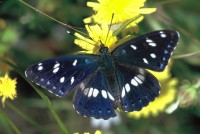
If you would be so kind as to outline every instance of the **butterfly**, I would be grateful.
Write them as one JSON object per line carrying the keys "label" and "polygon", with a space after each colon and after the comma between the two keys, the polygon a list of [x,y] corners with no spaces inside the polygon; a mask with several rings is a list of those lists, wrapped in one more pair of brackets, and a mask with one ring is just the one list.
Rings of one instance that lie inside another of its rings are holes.
{"label": "butterfly", "polygon": [[179,33],[172,30],[159,30],[161,31],[156,31],[145,34],[133,39],[129,40],[117,47],[111,52],[105,45],[101,44],[99,51],[99,55],[91,54],[83,54],[60,57],[47,60],[37,63],[31,66],[25,71],[25,75],[33,82],[46,89],[50,92],[60,97],[68,95],[72,92],[76,91],[73,100],[73,107],[78,113],[84,116],[97,118],[108,119],[116,116],[115,110],[119,109],[126,112],[139,111],[159,96],[160,90],[160,85],[158,80],[149,72],[144,69],[148,69],[159,72],[165,69],[178,41]]}

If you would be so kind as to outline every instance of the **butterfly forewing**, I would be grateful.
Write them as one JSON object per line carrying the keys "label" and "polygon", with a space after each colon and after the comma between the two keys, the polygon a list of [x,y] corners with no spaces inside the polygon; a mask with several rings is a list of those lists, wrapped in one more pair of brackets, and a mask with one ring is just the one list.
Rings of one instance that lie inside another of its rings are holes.
{"label": "butterfly forewing", "polygon": [[74,56],[69,56],[52,59],[40,62],[31,66],[25,71],[26,77],[27,77],[32,81],[38,85],[59,96],[61,96],[68,95],[74,88],[78,84],[94,72],[99,65],[99,56],[91,55],[76,55]]}
{"label": "butterfly forewing", "polygon": [[171,55],[172,55],[173,51],[175,48],[178,41],[178,32],[170,30],[160,30],[162,31],[157,31],[146,34],[130,40],[122,44],[118,47],[112,52],[112,55],[114,55],[117,62],[132,66],[137,66],[143,68],[150,69],[156,71],[163,71],[167,65]]}
{"label": "butterfly forewing", "polygon": [[129,112],[134,111],[138,111],[142,109],[142,108],[146,106],[158,96],[160,91],[160,86],[158,80],[151,74],[147,71],[141,68],[133,67],[129,67],[122,65],[117,65],[118,69],[117,75],[118,77],[119,85],[121,93],[120,98],[120,105],[123,111]]}
{"label": "butterfly forewing", "polygon": [[115,109],[114,102],[114,98],[111,94],[110,90],[111,90],[107,79],[104,73],[101,69],[97,71],[92,75],[80,84],[78,88],[76,91],[73,103],[74,107],[78,113],[79,113],[82,115],[97,118],[97,119],[100,118],[107,119],[116,116],[116,114],[114,110]]}

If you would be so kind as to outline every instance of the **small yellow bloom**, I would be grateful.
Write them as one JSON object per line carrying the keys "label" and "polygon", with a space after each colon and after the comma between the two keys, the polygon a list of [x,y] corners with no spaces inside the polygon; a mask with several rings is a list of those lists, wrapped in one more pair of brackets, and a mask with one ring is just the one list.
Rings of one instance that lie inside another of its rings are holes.
{"label": "small yellow bloom", "polygon": [[[98,0],[98,3],[94,2],[89,2],[86,4],[90,7],[92,7],[96,14],[84,20],[85,23],[91,23],[92,21],[100,23],[105,23],[110,24],[111,18],[112,18],[112,14],[114,14],[113,23],[114,24],[118,23],[122,23],[133,18],[138,16],[142,14],[149,14],[156,11],[156,8],[140,8],[143,7],[146,0],[114,0],[116,1],[108,0]],[[142,19],[140,18],[139,18],[140,20]]]}
{"label": "small yellow bloom", "polygon": [[101,134],[102,132],[100,130],[96,130],[95,134]]}
{"label": "small yellow bloom", "polygon": [[143,117],[156,116],[161,112],[164,112],[165,108],[171,103],[175,100],[177,92],[176,86],[178,82],[179,81],[175,78],[171,78],[170,69],[169,67],[162,72],[157,72],[149,71],[160,81],[161,85],[161,91],[159,97],[157,98],[146,107],[145,107],[140,111],[135,111],[128,114],[131,117],[138,118]]}
{"label": "small yellow bloom", "polygon": [[15,99],[17,95],[16,90],[16,79],[11,80],[13,79],[9,78],[8,74],[7,73],[4,77],[0,77],[0,96],[2,96],[2,105],[5,106],[5,100],[8,98],[12,99],[11,100]]}
{"label": "small yellow bloom", "polygon": [[[99,130],[96,130],[94,134],[101,134],[103,133]],[[89,132],[85,132],[82,134],[91,134]],[[75,133],[73,134],[80,134],[77,132]]]}
{"label": "small yellow bloom", "polygon": [[[117,37],[112,35],[114,34],[113,33],[111,29],[110,31],[107,25],[101,25],[101,27],[98,25],[94,25],[92,26],[86,25],[86,29],[88,33],[89,37],[87,38],[78,33],[73,34],[78,38],[73,42],[85,50],[84,52],[91,54],[97,54],[99,50],[101,44],[105,45],[106,46],[111,50],[112,50],[113,46],[117,40]],[[109,30],[109,35],[108,33]]]}

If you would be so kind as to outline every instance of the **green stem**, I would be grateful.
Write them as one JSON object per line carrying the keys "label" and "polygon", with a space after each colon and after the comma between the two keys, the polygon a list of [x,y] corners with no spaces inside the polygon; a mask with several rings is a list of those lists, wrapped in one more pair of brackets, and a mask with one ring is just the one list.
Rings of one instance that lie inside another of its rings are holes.
{"label": "green stem", "polygon": [[32,125],[39,129],[41,131],[39,132],[47,133],[51,133],[49,132],[42,127],[40,127],[42,126],[33,120],[28,116],[24,113],[9,102],[7,100],[6,105],[15,112],[22,118]]}
{"label": "green stem", "polygon": [[10,120],[8,116],[1,110],[3,109],[0,109],[0,113],[2,116],[3,117],[4,117],[7,122],[12,128],[15,132],[17,134],[21,134],[20,130],[18,129],[16,125],[11,121],[13,120]]}
{"label": "green stem", "polygon": [[67,134],[68,134],[68,132],[61,120],[57,114],[52,106],[51,102],[50,101],[47,96],[42,93],[44,92],[42,92],[36,88],[33,84],[34,83],[32,83],[27,79],[19,68],[10,62],[5,60],[1,58],[0,59],[0,60],[14,69],[15,69],[15,71],[19,73],[19,75],[25,79],[33,88],[40,96],[44,101],[47,105],[52,115],[58,124],[62,132],[62,133]]}

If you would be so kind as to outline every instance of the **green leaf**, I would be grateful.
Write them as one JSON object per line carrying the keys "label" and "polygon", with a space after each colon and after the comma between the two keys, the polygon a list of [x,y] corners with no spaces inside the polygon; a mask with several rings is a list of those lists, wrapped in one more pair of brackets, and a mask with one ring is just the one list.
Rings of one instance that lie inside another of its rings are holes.
{"label": "green leaf", "polygon": [[3,109],[0,109],[0,115],[5,119],[3,120],[7,122],[7,124],[9,124],[16,134],[21,134],[20,130],[18,129],[16,125],[11,121],[13,120],[10,120],[8,116],[1,110]]}

